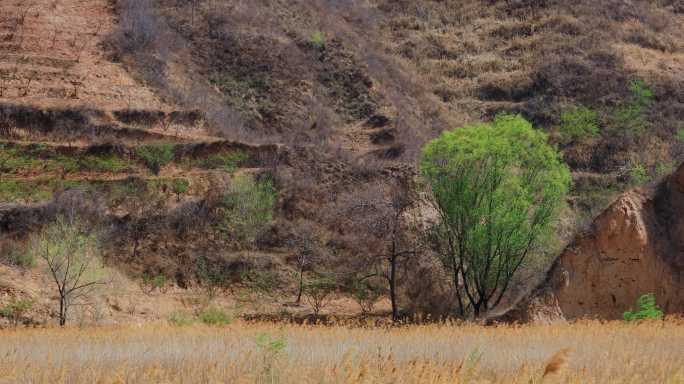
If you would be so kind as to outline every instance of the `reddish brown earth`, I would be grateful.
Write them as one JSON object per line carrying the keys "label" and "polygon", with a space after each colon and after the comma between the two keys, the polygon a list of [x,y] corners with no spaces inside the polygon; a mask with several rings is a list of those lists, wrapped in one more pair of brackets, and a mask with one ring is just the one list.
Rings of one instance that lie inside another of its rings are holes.
{"label": "reddish brown earth", "polygon": [[652,188],[638,188],[625,193],[596,219],[588,232],[577,237],[555,262],[542,286],[504,317],[524,321],[548,321],[560,318],[572,319],[584,317],[596,317],[606,319],[620,319],[625,311],[630,310],[639,296],[649,293],[655,294],[659,305],[667,313],[680,313],[684,310],[684,218],[684,164],[677,171]]}

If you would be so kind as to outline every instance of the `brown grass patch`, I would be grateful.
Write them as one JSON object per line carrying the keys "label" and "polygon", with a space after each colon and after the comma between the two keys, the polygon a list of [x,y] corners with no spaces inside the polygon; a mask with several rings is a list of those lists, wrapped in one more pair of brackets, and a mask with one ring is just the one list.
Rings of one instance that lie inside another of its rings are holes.
{"label": "brown grass patch", "polygon": [[[571,325],[482,327],[475,325],[428,325],[387,328],[235,323],[223,328],[197,326],[181,327],[158,326],[81,329],[51,329],[4,331],[0,333],[0,383],[147,383],[152,382],[175,383],[455,383],[463,382],[496,383],[564,382],[569,383],[642,382],[683,382],[684,374],[681,365],[684,341],[684,323],[670,321],[636,325],[621,323],[583,322]],[[284,341],[283,349],[270,342]]]}

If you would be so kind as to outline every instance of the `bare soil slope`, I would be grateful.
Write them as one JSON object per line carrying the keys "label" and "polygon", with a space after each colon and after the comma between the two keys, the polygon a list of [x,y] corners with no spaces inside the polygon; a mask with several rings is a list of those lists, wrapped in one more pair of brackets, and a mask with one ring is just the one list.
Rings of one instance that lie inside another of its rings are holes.
{"label": "bare soil slope", "polygon": [[506,316],[510,319],[544,321],[563,317],[570,319],[585,317],[596,317],[606,319],[620,319],[625,311],[631,310],[639,296],[649,293],[655,294],[658,303],[666,313],[684,313],[684,177],[684,164],[676,172],[652,188],[639,188],[625,193],[596,219],[588,232],[579,236],[558,258],[548,274],[547,281],[534,293]]}

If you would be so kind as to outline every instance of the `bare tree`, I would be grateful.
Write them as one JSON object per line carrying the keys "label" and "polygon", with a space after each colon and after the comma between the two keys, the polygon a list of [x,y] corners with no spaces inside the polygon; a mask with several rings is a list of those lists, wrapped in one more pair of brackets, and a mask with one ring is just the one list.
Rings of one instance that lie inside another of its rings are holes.
{"label": "bare tree", "polygon": [[348,199],[343,199],[342,211],[346,228],[353,231],[352,239],[349,245],[362,261],[358,269],[365,272],[358,278],[359,283],[374,277],[382,277],[386,282],[392,308],[392,318],[395,322],[399,317],[398,292],[398,286],[400,282],[400,273],[399,268],[401,263],[418,254],[420,250],[418,242],[412,238],[406,227],[405,218],[411,205],[408,188],[400,182],[396,182],[388,187],[384,186],[376,186],[370,187]]}
{"label": "bare tree", "polygon": [[69,218],[60,215],[56,220],[45,228],[32,240],[32,251],[45,262],[54,283],[59,296],[59,326],[64,326],[67,321],[70,308],[75,305],[85,305],[97,286],[105,283],[105,270],[101,262],[96,235],[85,230],[76,217]]}
{"label": "bare tree", "polygon": [[320,256],[321,250],[315,227],[307,222],[299,223],[297,230],[298,233],[287,241],[289,247],[293,249],[296,253],[296,261],[298,285],[296,303],[300,305],[305,286],[305,272],[312,270],[316,262]]}

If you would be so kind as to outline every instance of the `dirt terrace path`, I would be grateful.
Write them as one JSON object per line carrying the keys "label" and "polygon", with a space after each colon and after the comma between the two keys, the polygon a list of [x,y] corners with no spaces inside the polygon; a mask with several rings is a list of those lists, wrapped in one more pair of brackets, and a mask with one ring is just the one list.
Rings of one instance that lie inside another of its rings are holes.
{"label": "dirt terrace path", "polygon": [[141,85],[120,65],[107,60],[102,49],[103,40],[113,31],[115,21],[112,7],[108,0],[1,0],[0,5],[0,69],[2,93],[0,101],[44,107],[55,107],[66,108],[80,106],[89,106],[107,110],[130,108],[147,109],[169,109],[154,94],[151,90]]}

